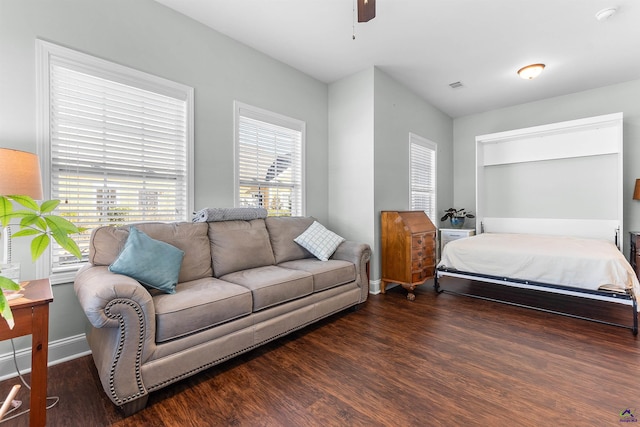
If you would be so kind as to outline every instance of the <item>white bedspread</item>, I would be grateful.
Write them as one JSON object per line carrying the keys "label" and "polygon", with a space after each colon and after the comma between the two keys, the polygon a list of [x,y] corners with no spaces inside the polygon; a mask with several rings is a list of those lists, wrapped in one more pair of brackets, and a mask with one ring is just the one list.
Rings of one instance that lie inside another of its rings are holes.
{"label": "white bedspread", "polygon": [[636,296],[640,296],[640,284],[631,266],[613,243],[603,240],[556,236],[517,234],[486,233],[473,237],[452,241],[445,246],[438,267],[453,268],[462,272],[473,273],[575,287],[585,289],[597,290],[603,287],[613,290],[623,291],[632,287]]}

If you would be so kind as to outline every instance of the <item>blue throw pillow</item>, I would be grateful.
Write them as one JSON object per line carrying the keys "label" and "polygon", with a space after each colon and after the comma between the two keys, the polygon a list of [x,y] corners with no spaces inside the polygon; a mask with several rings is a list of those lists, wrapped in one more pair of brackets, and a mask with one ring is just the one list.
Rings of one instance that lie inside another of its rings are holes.
{"label": "blue throw pillow", "polygon": [[143,232],[132,226],[129,231],[129,235],[123,249],[116,260],[109,267],[109,271],[131,277],[143,284],[170,294],[175,293],[175,288],[177,284],[184,252],[168,243],[153,239]]}

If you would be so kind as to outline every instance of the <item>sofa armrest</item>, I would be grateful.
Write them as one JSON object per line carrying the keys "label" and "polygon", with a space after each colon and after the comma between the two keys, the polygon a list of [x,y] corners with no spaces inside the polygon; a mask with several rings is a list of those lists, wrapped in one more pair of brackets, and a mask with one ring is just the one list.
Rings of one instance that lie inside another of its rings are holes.
{"label": "sofa armrest", "polygon": [[366,301],[369,293],[369,263],[371,255],[371,250],[369,245],[350,241],[345,241],[338,247],[332,256],[332,259],[348,261],[353,263],[356,268],[356,282],[362,290],[360,302]]}
{"label": "sofa armrest", "polygon": [[[96,328],[119,328],[119,319],[112,310],[114,300],[130,300],[143,311],[145,320],[152,329],[153,327],[155,312],[151,296],[147,290],[137,281],[130,277],[110,272],[107,266],[99,266],[87,265],[78,271],[74,283],[74,288],[80,303],[90,323]],[[130,320],[138,321],[138,318]]]}
{"label": "sofa armrest", "polygon": [[141,380],[141,367],[150,357],[155,349],[155,309],[150,293],[138,282],[130,277],[110,272],[107,266],[96,266],[89,264],[80,269],[75,277],[74,288],[81,306],[93,328],[87,336],[92,353],[104,390],[116,405],[123,406],[146,398],[148,393]]}

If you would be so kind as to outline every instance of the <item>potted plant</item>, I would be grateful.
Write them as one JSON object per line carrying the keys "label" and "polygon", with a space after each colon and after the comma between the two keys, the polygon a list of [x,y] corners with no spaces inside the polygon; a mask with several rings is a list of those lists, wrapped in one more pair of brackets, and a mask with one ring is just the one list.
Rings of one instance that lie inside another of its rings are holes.
{"label": "potted plant", "polygon": [[[52,238],[62,247],[78,258],[81,259],[81,252],[76,242],[69,237],[69,235],[79,233],[86,229],[78,227],[63,217],[52,214],[59,204],[59,200],[44,201],[39,205],[32,197],[19,195],[0,196],[0,222],[3,228],[9,226],[12,220],[17,220],[20,228],[12,237],[32,237],[30,251],[34,262],[41,256],[49,245]],[[0,314],[5,320],[12,330],[15,322],[3,290],[16,291],[20,289],[19,284],[8,278],[3,276],[0,270]],[[12,200],[26,209],[14,210]]]}
{"label": "potted plant", "polygon": [[446,221],[448,218],[450,221],[450,223],[453,228],[463,228],[464,224],[466,218],[475,218],[475,216],[467,211],[463,208],[460,209],[450,208],[445,210],[445,214],[441,219],[441,221]]}

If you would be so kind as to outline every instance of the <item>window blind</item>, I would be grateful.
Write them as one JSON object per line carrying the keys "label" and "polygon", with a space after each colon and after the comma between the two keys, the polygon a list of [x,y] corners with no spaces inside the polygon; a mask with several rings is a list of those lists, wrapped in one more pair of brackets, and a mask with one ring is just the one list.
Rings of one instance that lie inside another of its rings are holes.
{"label": "window blind", "polygon": [[[109,79],[70,65],[67,60],[56,61],[54,57],[50,62],[49,81],[50,198],[61,200],[58,213],[71,221],[90,230],[101,225],[117,225],[140,221],[175,221],[188,219],[188,106],[185,97],[175,97]],[[79,261],[57,245],[52,246],[52,272],[74,268],[88,257],[90,231],[75,237],[85,259]]]}
{"label": "window blind", "polygon": [[264,207],[270,215],[291,216],[303,216],[303,179],[302,160],[304,124],[295,120],[276,115],[270,116],[268,112],[257,112],[247,108],[238,108],[237,113],[237,140],[236,151],[237,207]]}
{"label": "window blind", "polygon": [[410,202],[412,210],[423,210],[435,224],[436,216],[436,152],[437,146],[431,142],[414,134],[410,134]]}

